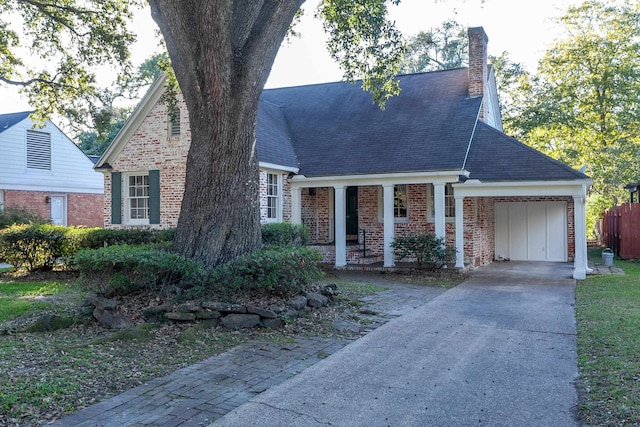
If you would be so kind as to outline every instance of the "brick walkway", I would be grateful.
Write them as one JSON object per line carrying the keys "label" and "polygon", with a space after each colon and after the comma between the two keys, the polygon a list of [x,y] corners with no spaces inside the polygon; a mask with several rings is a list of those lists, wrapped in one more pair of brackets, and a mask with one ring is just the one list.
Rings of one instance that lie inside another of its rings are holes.
{"label": "brick walkway", "polygon": [[[254,341],[246,343],[199,363],[179,370],[165,377],[155,379],[117,396],[91,406],[50,425],[56,426],[100,426],[104,427],[139,426],[205,426],[244,403],[257,394],[288,379],[344,347],[355,339],[315,337],[297,337],[294,342],[284,344],[265,341]],[[350,275],[350,279],[357,279],[382,285],[390,289],[363,299],[362,317],[367,317],[369,322],[361,334],[365,334],[397,316],[404,314],[436,297],[445,290],[443,289],[390,283],[376,276]]]}

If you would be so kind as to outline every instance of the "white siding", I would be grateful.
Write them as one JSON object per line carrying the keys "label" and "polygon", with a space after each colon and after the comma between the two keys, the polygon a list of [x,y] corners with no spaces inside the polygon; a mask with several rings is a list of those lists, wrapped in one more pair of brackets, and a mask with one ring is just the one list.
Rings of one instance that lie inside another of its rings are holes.
{"label": "white siding", "polygon": [[89,193],[100,194],[104,193],[103,175],[93,169],[93,163],[64,133],[49,121],[43,128],[34,128],[39,132],[47,132],[51,134],[51,170],[40,170],[27,167],[27,151],[26,140],[27,130],[34,129],[32,123],[28,118],[1,132],[0,135],[0,189],[15,190]]}

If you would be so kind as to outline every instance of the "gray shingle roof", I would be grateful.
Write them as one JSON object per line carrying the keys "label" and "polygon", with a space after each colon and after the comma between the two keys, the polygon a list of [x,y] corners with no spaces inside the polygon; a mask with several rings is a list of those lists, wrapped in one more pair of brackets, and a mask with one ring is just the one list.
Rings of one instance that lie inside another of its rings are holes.
{"label": "gray shingle roof", "polygon": [[470,173],[470,178],[485,181],[538,181],[588,179],[585,175],[531,148],[478,120],[481,98],[468,98],[468,69],[457,69],[398,76],[402,92],[388,101],[384,111],[372,103],[371,96],[357,85],[341,82],[265,90],[262,95],[258,116],[257,136],[259,159],[264,162],[299,167],[299,173],[308,177],[434,171],[467,169]]}
{"label": "gray shingle roof", "polygon": [[31,111],[24,111],[26,112],[21,112],[4,114],[0,114],[0,133],[4,132],[4,131],[25,119],[33,112]]}
{"label": "gray shingle roof", "polygon": [[573,169],[561,162],[551,158],[482,122],[479,122],[471,145],[465,169],[470,172],[470,179],[477,179],[483,181],[542,181],[588,179],[586,175]]}
{"label": "gray shingle roof", "polygon": [[262,100],[259,105],[257,122],[256,137],[258,142],[257,147],[259,161],[297,168],[298,166],[298,160],[292,146],[286,120],[282,108]]}
{"label": "gray shingle roof", "polygon": [[[457,69],[399,76],[402,93],[388,101],[384,111],[372,103],[371,95],[361,89],[359,85],[344,82],[265,90],[262,96],[263,101],[280,106],[287,123],[292,145],[299,162],[300,173],[308,177],[321,176],[445,170],[461,169],[480,105],[480,98],[470,99],[467,95],[467,69]],[[258,128],[265,127],[258,121]],[[258,139],[259,145],[266,142]]]}

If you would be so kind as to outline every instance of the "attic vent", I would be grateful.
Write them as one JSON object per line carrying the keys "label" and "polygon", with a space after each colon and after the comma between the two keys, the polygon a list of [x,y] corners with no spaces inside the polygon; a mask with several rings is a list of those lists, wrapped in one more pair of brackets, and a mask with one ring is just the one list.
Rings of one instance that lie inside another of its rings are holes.
{"label": "attic vent", "polygon": [[27,130],[27,168],[32,169],[47,170],[51,170],[51,136],[49,133]]}
{"label": "attic vent", "polygon": [[176,109],[174,113],[169,115],[169,136],[172,137],[179,136],[181,132],[180,123],[180,110]]}

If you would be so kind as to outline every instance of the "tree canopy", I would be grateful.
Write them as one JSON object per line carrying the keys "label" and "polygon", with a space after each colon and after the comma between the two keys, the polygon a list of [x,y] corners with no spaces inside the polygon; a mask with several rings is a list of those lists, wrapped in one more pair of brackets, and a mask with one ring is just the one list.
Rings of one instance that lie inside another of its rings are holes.
{"label": "tree canopy", "polygon": [[136,37],[126,26],[132,15],[132,8],[140,5],[140,1],[112,0],[69,0],[59,1],[37,0],[0,0],[0,83],[20,86],[39,117],[44,118],[56,112],[68,117],[76,117],[81,109],[88,110],[99,92],[96,80],[96,70],[101,67],[109,67],[115,75],[127,72],[130,66],[129,47]]}
{"label": "tree canopy", "polygon": [[638,172],[640,165],[640,103],[640,40],[637,33],[640,23],[640,3],[636,1],[618,5],[589,0],[578,6],[570,7],[561,19],[566,34],[555,42],[540,61],[538,73],[532,79],[521,81],[521,107],[510,114],[510,125],[526,143],[578,169],[585,167],[586,173],[594,179],[589,202],[589,218],[592,225],[603,208],[610,207],[625,199],[624,184],[639,180]]}
{"label": "tree canopy", "polygon": [[[408,39],[407,46],[401,62],[401,70],[405,73],[415,73],[463,67],[468,65],[468,41],[467,28],[454,20],[446,20],[438,27],[423,31]],[[500,108],[505,117],[509,118],[515,108],[515,103],[519,98],[519,92],[522,81],[528,78],[528,73],[521,64],[513,62],[506,51],[497,56],[490,54],[488,58],[493,67],[500,104]]]}
{"label": "tree canopy", "polygon": [[403,73],[414,73],[455,68],[463,66],[468,63],[468,45],[467,28],[453,20],[447,20],[438,27],[422,31],[408,39],[406,51],[401,66]]}

